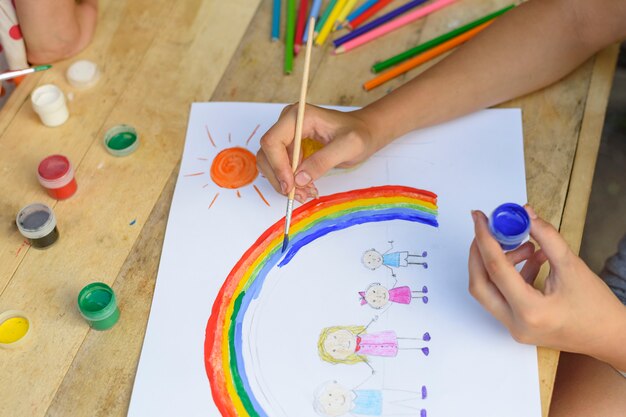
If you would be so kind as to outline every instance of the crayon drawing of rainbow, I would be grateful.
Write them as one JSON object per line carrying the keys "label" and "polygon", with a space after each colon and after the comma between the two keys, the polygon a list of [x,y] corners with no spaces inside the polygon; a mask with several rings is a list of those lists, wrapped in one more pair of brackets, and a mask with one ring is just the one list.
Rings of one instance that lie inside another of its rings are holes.
{"label": "crayon drawing of rainbow", "polygon": [[299,250],[322,236],[361,224],[397,220],[421,223],[437,228],[437,195],[428,191],[402,186],[389,185],[355,190],[322,197],[299,207],[293,214],[290,236],[290,246],[285,254],[281,253],[284,229],[284,219],[280,220],[267,229],[245,253],[230,272],[217,296],[206,328],[205,345],[205,364],[214,402],[223,416],[233,417],[252,416],[267,416],[251,388],[242,355],[243,334],[242,323],[251,301],[258,297],[269,271],[276,266],[281,267],[290,262]]}

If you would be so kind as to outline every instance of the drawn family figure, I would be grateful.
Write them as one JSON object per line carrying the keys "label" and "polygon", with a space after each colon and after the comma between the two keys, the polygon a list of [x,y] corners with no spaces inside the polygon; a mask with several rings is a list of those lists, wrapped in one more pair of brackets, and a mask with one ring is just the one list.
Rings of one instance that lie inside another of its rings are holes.
{"label": "drawn family figure", "polygon": [[374,369],[369,365],[367,357],[371,356],[386,357],[396,357],[399,350],[416,350],[428,357],[430,348],[422,345],[432,339],[428,332],[424,333],[421,338],[413,338],[397,337],[396,333],[390,330],[368,333],[367,328],[374,321],[378,319],[377,315],[367,326],[338,326],[326,327],[321,331],[318,342],[318,353],[321,359],[332,364],[354,364],[363,363],[370,367],[374,374]]}
{"label": "drawn family figure", "polygon": [[350,389],[343,386],[336,381],[329,381],[318,388],[314,396],[313,406],[318,415],[331,417],[350,416],[404,416],[427,417],[427,411],[420,405],[427,397],[427,387],[423,385],[419,391],[388,389],[361,389],[357,387]]}
{"label": "drawn family figure", "polygon": [[379,283],[371,283],[365,291],[359,291],[361,305],[366,305],[366,304],[375,309],[382,309],[389,306],[393,303],[409,305],[413,299],[421,299],[424,304],[427,304],[429,300],[427,294],[429,289],[425,286],[422,287],[421,291],[413,290],[407,286],[394,287],[389,289]]}
{"label": "drawn family figure", "polygon": [[387,267],[391,271],[392,277],[396,276],[395,269],[402,267],[407,267],[410,265],[420,265],[427,270],[428,264],[421,259],[427,257],[427,252],[425,251],[420,255],[412,254],[407,251],[393,251],[393,241],[389,241],[390,247],[387,251],[382,254],[373,248],[364,252],[362,259],[362,261],[365,267],[371,270],[375,270],[383,266]]}

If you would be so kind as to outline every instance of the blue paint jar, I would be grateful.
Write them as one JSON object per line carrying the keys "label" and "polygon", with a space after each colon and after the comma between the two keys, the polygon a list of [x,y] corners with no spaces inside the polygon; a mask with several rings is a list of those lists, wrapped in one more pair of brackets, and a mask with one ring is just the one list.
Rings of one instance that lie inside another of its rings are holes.
{"label": "blue paint jar", "polygon": [[506,203],[497,207],[492,213],[489,219],[489,226],[491,233],[504,250],[512,250],[521,245],[524,240],[528,237],[531,223],[529,216],[524,207],[514,203]]}

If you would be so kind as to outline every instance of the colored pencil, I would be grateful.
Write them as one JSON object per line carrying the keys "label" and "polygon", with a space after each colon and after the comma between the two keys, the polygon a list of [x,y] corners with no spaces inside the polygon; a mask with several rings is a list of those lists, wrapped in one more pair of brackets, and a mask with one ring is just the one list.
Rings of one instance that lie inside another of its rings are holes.
{"label": "colored pencil", "polygon": [[303,38],[303,43],[306,43],[308,39],[309,23],[310,25],[311,18],[317,20],[318,17],[320,12],[322,0],[314,0],[312,5],[311,10],[304,33]]}
{"label": "colored pencil", "polygon": [[316,24],[314,35],[315,39],[317,36],[328,19],[330,15],[334,9],[336,4],[338,0],[330,0],[330,1],[323,13],[320,19]]}
{"label": "colored pencil", "polygon": [[389,22],[344,43],[335,50],[336,54],[344,53],[378,38],[388,33],[400,28],[443,8],[455,2],[457,0],[440,0],[429,4],[397,18]]}
{"label": "colored pencil", "polygon": [[393,0],[378,0],[377,3],[352,20],[347,24],[347,27],[352,30],[356,29],[359,26],[367,20],[389,4]]}
{"label": "colored pencil", "polygon": [[33,67],[18,70],[10,71],[0,74],[0,80],[6,80],[11,79],[36,72],[43,71],[51,68],[53,65],[41,65]]}
{"label": "colored pencil", "polygon": [[426,2],[428,0],[413,0],[392,11],[349,33],[333,41],[335,48],[339,46],[392,20],[414,8]]}
{"label": "colored pencil", "polygon": [[279,40],[280,36],[280,26],[281,4],[281,0],[273,0],[272,24],[272,30],[271,37],[273,41]]}
{"label": "colored pencil", "polygon": [[378,73],[386,69],[410,58],[459,35],[485,22],[493,19],[501,15],[515,7],[515,5],[511,5],[483,17],[451,31],[430,40],[399,54],[385,60],[377,63],[372,66],[372,70],[374,73]]}
{"label": "colored pencil", "polygon": [[353,11],[347,16],[346,20],[342,23],[342,27],[347,27],[351,21],[352,21],[378,2],[380,1],[378,0],[368,0]]}
{"label": "colored pencil", "polygon": [[307,19],[308,4],[308,0],[300,0],[300,3],[297,16],[297,20],[295,33],[294,48],[294,52],[297,56],[302,45],[302,40]]}
{"label": "colored pencil", "polygon": [[400,75],[405,73],[414,68],[450,50],[474,37],[492,23],[493,20],[485,22],[481,25],[474,28],[427,51],[408,60],[364,83],[363,87],[367,92]]}
{"label": "colored pencil", "polygon": [[289,75],[293,70],[294,47],[295,33],[296,7],[295,0],[287,0],[287,26],[285,38],[285,55],[284,72]]}
{"label": "colored pencil", "polygon": [[[299,162],[302,136],[304,114],[306,103],[306,97],[308,85],[310,62],[313,39],[314,23],[314,18],[311,18],[309,26],[309,32],[307,38],[304,67],[299,100],[298,105],[295,131],[294,142],[292,153],[292,171],[295,175]],[[284,236],[282,248],[282,254],[287,249],[289,242],[289,232],[293,210],[295,191],[295,183],[293,187],[289,192],[285,218],[285,223]]]}
{"label": "colored pencil", "polygon": [[323,45],[330,33],[338,16],[342,9],[346,5],[347,0],[338,0],[328,18],[323,27],[322,27],[315,40],[316,45]]}
{"label": "colored pencil", "polygon": [[334,27],[336,29],[345,21],[348,15],[353,9],[356,4],[357,0],[348,0],[339,14],[335,22]]}

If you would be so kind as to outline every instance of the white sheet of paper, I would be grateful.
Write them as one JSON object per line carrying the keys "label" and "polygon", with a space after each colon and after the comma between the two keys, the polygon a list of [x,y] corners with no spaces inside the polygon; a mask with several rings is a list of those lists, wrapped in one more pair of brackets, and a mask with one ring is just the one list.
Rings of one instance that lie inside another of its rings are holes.
{"label": "white sheet of paper", "polygon": [[[317,182],[321,196],[391,183],[432,191],[438,195],[438,227],[396,220],[359,225],[323,236],[303,248],[286,267],[272,269],[243,321],[244,361],[250,389],[267,416],[304,417],[317,416],[312,404],[323,383],[334,380],[351,391],[368,390],[383,393],[383,415],[514,417],[540,416],[540,406],[536,348],[516,343],[505,329],[468,294],[467,252],[474,233],[469,210],[478,208],[488,213],[503,202],[526,203],[521,111],[514,109],[485,110],[443,125],[411,133],[391,144],[357,169],[324,177]],[[209,174],[213,158],[224,149],[240,146],[256,154],[262,134],[274,123],[284,105],[241,103],[196,103],[192,106],[183,158],[170,212],[153,302],[129,411],[129,416],[220,416],[213,399],[204,358],[205,331],[216,295],[235,264],[265,230],[285,215],[286,198],[277,194],[262,176],[238,189],[219,188]],[[395,357],[369,357],[369,364],[332,364],[319,359],[317,343],[322,328],[338,325],[365,325],[378,316],[367,332],[395,331],[398,337],[416,338],[428,332],[432,339],[419,345],[429,347],[428,357],[420,350],[400,350]],[[392,239],[395,251],[427,252],[428,269],[411,265],[397,269],[397,286],[407,285],[416,291],[428,287],[428,304],[414,298],[409,305],[395,304],[382,311],[360,304],[358,292],[377,282],[391,289],[395,281],[387,267],[369,271],[360,261],[365,250],[372,248],[386,252]],[[428,396],[394,404],[398,390],[419,393],[425,385]],[[269,203],[264,203],[253,184]],[[351,415],[360,416],[354,407]]]}

